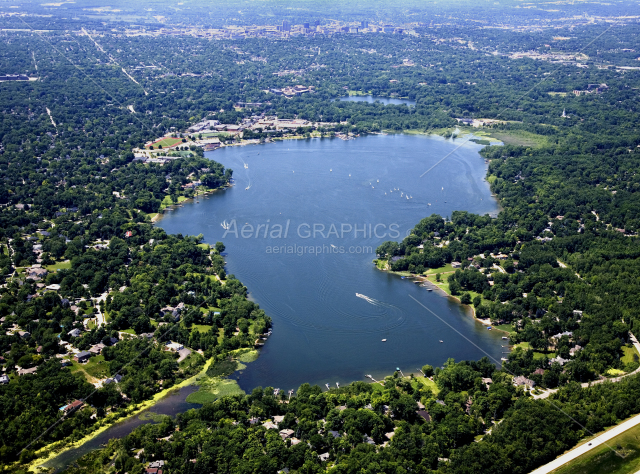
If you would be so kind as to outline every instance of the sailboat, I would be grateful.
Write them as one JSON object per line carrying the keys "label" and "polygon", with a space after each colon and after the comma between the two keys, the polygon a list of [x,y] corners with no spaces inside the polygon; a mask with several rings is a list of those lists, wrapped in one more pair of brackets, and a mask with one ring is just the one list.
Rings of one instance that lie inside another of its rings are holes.
{"label": "sailboat", "polygon": [[248,164],[246,163],[244,163],[244,168],[247,169],[248,169]]}

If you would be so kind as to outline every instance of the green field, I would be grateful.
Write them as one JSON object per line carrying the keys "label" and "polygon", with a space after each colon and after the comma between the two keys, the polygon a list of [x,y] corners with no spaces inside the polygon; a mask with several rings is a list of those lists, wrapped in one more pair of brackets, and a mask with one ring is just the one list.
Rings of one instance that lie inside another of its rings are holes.
{"label": "green field", "polygon": [[611,447],[617,451],[621,456],[608,447],[604,445],[594,449],[571,462],[553,471],[553,474],[626,474],[635,473],[640,470],[640,424],[630,429],[609,441],[606,443]]}
{"label": "green field", "polygon": [[92,383],[100,379],[108,377],[108,364],[102,355],[98,355],[90,358],[86,363],[82,364],[73,361],[70,367],[71,373],[80,374],[86,378],[88,382]]}
{"label": "green field", "polygon": [[623,346],[622,349],[624,355],[621,359],[622,363],[626,365],[627,364],[631,363],[636,362],[637,358],[634,358],[634,355],[638,355],[638,351],[636,350],[635,346],[627,347],[629,346]]}
{"label": "green field", "polygon": [[207,333],[213,327],[212,325],[200,324],[194,324],[193,323],[192,328],[202,333]]}
{"label": "green field", "polygon": [[155,149],[162,145],[163,148],[167,148],[175,146],[183,143],[181,138],[165,137],[164,137],[149,145],[151,146],[146,147],[148,150],[152,145]]}
{"label": "green field", "polygon": [[50,265],[46,266],[46,268],[49,272],[53,272],[57,271],[61,269],[70,269],[71,267],[71,262],[67,260],[68,261],[59,262],[52,265]]}

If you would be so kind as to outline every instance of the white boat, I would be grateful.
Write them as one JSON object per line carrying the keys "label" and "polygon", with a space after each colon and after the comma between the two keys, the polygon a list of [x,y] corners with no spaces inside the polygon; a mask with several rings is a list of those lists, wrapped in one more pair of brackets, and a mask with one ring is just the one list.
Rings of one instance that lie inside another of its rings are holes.
{"label": "white boat", "polygon": [[248,169],[248,165],[246,162],[244,165],[245,170],[246,169]]}
{"label": "white boat", "polygon": [[381,342],[385,342],[388,340],[386,339],[382,339]]}

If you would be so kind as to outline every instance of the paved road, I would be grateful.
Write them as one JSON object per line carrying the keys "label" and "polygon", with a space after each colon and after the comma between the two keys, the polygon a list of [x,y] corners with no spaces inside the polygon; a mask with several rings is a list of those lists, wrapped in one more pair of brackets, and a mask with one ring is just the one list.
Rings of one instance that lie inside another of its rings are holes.
{"label": "paved road", "polygon": [[553,461],[531,472],[530,474],[547,474],[593,449],[603,445],[616,436],[617,436],[640,423],[640,414],[603,433],[589,442],[582,445],[557,458]]}
{"label": "paved road", "polygon": [[[595,438],[590,442],[582,445],[557,458],[553,461],[535,470],[530,474],[544,474],[549,473],[572,460],[601,445],[614,437],[635,426],[640,424],[640,415],[637,415],[610,430]],[[614,382],[618,382],[624,378],[640,372],[640,368],[628,374],[619,377],[580,384],[584,387],[588,387],[591,384],[601,383],[605,381]],[[640,344],[634,335],[630,333],[630,340],[640,354]],[[552,393],[556,392],[556,390],[549,390],[540,395],[534,396],[534,398],[546,398]]]}

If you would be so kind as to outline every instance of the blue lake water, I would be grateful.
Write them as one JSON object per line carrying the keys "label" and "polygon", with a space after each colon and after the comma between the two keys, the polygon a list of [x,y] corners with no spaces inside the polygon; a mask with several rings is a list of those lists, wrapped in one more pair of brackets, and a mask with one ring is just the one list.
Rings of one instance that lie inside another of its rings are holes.
{"label": "blue lake water", "polygon": [[355,102],[361,102],[372,103],[379,102],[383,105],[400,105],[415,106],[416,102],[412,100],[406,99],[389,98],[385,97],[372,96],[353,96],[343,97],[339,98],[340,101]]}
{"label": "blue lake water", "polygon": [[[223,241],[226,246],[227,272],[236,276],[249,288],[250,298],[261,306],[273,320],[274,331],[257,360],[236,376],[241,387],[247,391],[259,385],[291,389],[305,382],[321,384],[362,380],[365,374],[383,376],[400,367],[406,374],[425,364],[440,365],[448,358],[477,359],[488,353],[498,361],[503,350],[500,336],[473,320],[468,310],[447,298],[392,275],[377,270],[372,263],[376,247],[386,240],[400,240],[420,219],[434,213],[449,217],[453,210],[466,210],[480,214],[497,212],[498,207],[484,179],[487,165],[478,153],[481,146],[433,137],[402,135],[368,136],[348,141],[337,139],[288,140],[270,144],[224,148],[207,155],[234,171],[235,186],[170,212],[157,224],[170,233],[204,234],[206,242]],[[436,318],[408,296],[413,296],[437,314]],[[421,175],[448,154],[447,158],[421,179]]]}

